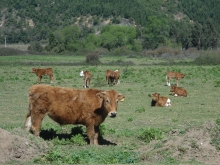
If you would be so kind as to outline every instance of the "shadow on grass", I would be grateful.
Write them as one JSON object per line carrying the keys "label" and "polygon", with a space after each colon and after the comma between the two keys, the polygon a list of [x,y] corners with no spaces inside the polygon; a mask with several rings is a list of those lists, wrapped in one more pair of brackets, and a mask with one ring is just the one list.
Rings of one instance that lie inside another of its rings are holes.
{"label": "shadow on grass", "polygon": [[[53,129],[52,128],[48,130],[41,130],[40,135],[40,137],[44,139],[45,140],[52,140],[56,138],[58,138],[60,140],[64,139],[65,140],[69,140],[73,137],[71,136],[75,136],[79,134],[83,136],[87,143],[88,144],[89,144],[89,140],[87,135],[84,132],[82,126],[77,126],[79,127],[75,127],[71,129],[71,133],[70,134],[66,133],[55,133],[57,132]],[[116,144],[111,142],[105,139],[100,135],[98,141],[99,141],[99,145],[118,145]]]}

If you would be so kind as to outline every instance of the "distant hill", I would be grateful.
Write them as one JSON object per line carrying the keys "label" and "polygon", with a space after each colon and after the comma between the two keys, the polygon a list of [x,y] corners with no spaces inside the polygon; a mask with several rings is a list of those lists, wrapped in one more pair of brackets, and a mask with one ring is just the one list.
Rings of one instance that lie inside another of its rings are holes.
{"label": "distant hill", "polygon": [[[166,32],[169,34],[163,35],[170,42],[175,42],[183,44],[185,38],[190,39],[190,44],[182,47],[186,47],[194,46],[203,48],[207,48],[210,44],[206,46],[201,45],[202,40],[209,34],[209,38],[215,40],[211,46],[212,47],[216,47],[219,39],[220,27],[220,23],[219,0],[210,0],[206,1],[198,0],[136,0],[79,0],[26,0],[22,1],[16,0],[1,0],[0,9],[0,42],[4,43],[4,37],[6,34],[8,43],[29,43],[35,41],[39,41],[43,43],[47,42],[49,34],[69,26],[76,25],[87,34],[91,33],[98,34],[100,33],[101,27],[107,24],[112,24],[128,26],[135,26],[137,30],[137,38],[147,44],[152,38],[141,33],[145,32],[147,35],[149,25],[152,25],[151,33],[153,33],[153,23],[157,24],[157,20],[162,21],[166,27]],[[192,41],[194,37],[197,41]],[[195,33],[197,31],[202,34]]]}

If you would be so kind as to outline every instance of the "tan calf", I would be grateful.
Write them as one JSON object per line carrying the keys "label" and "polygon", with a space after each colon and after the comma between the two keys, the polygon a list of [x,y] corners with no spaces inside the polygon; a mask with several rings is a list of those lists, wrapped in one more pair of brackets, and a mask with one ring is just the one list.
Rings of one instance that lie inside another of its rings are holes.
{"label": "tan calf", "polygon": [[120,79],[119,81],[120,75],[120,74],[119,70],[111,71],[112,70],[107,70],[106,73],[106,83],[108,84],[112,83],[110,84],[120,84]]}
{"label": "tan calf", "polygon": [[32,73],[35,73],[38,77],[38,82],[40,85],[43,76],[46,75],[48,75],[50,79],[50,83],[53,83],[53,69],[51,68],[46,68],[40,69],[36,68],[32,68]]}
{"label": "tan calf", "polygon": [[171,85],[171,87],[170,92],[174,92],[172,94],[172,96],[182,96],[187,97],[187,92],[184,88],[180,87],[178,87],[175,85]]}
{"label": "tan calf", "polygon": [[160,107],[167,106],[171,106],[172,104],[170,99],[166,97],[162,96],[161,97],[159,93],[153,93],[152,95],[151,93],[152,101],[151,105],[154,106],[162,106]]}
{"label": "tan calf", "polygon": [[83,76],[84,78],[84,86],[82,87],[87,88],[89,88],[92,75],[90,71],[86,70],[87,71],[82,71],[80,72],[80,76]]}
{"label": "tan calf", "polygon": [[172,78],[176,79],[176,84],[178,87],[179,83],[178,85],[179,80],[185,77],[185,74],[184,74],[177,72],[168,71],[166,74],[167,84],[169,87],[170,85],[170,79]]}

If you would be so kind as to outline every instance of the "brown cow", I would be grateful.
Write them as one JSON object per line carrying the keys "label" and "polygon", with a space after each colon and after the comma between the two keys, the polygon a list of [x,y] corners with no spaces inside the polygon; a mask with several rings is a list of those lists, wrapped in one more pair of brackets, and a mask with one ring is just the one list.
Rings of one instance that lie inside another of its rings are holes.
{"label": "brown cow", "polygon": [[89,88],[92,75],[90,71],[86,70],[87,71],[82,71],[80,72],[80,76],[83,76],[84,78],[84,86],[82,87],[87,88]]}
{"label": "brown cow", "polygon": [[107,70],[106,73],[106,80],[107,86],[111,81],[111,84],[120,84],[120,79],[119,81],[120,75],[120,74],[119,70],[115,70],[114,72],[110,70]]}
{"label": "brown cow", "polygon": [[167,106],[171,106],[172,104],[171,100],[169,98],[162,96],[161,97],[159,93],[153,93],[155,94],[151,94],[152,100],[151,106],[162,106],[160,107]]}
{"label": "brown cow", "polygon": [[176,83],[177,87],[178,85],[179,80],[185,77],[185,74],[184,74],[177,72],[168,71],[166,74],[167,84],[167,86],[170,86],[170,80],[171,78],[175,78],[176,79]]}
{"label": "brown cow", "polygon": [[187,97],[187,92],[184,88],[180,87],[178,87],[175,85],[171,85],[171,87],[170,92],[174,92],[172,94],[172,96],[182,96]]}
{"label": "brown cow", "polygon": [[51,68],[37,69],[39,68],[32,68],[32,73],[35,73],[38,77],[38,83],[41,83],[42,77],[42,76],[47,75],[50,77],[50,82],[52,85],[53,81],[53,69]]}
{"label": "brown cow", "polygon": [[29,92],[29,105],[28,112],[26,116],[25,126],[27,131],[33,130],[34,135],[39,136],[42,122],[43,118],[47,115],[52,119],[58,123],[62,125],[67,124],[81,124],[86,126],[87,134],[91,144],[98,144],[99,130],[100,124],[104,121],[107,116],[116,117],[117,112],[118,102],[124,100],[125,96],[121,94],[114,90],[106,90],[106,91],[95,89],[74,89],[63,87],[56,87],[48,85],[38,84],[30,87]]}

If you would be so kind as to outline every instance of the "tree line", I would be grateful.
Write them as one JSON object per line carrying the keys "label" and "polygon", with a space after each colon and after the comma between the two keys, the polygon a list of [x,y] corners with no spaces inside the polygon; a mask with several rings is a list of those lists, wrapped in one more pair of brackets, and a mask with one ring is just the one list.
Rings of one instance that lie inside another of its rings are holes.
{"label": "tree line", "polygon": [[[83,0],[79,1],[73,0],[28,0],[24,1],[14,0],[2,0],[1,13],[0,18],[4,19],[4,23],[0,30],[1,36],[7,36],[7,43],[18,43],[43,42],[47,44],[45,50],[60,53],[68,51],[76,51],[80,49],[95,49],[99,47],[103,47],[111,51],[120,47],[124,47],[129,50],[136,51],[143,49],[154,49],[160,46],[180,47],[186,49],[193,47],[200,49],[218,48],[219,32],[217,17],[217,0],[211,0],[206,2],[202,2],[197,0],[182,0],[178,1],[172,0],[167,1],[159,0],[138,1],[126,0]],[[179,20],[175,20],[173,16],[179,12],[183,12],[186,16]],[[111,23],[103,26],[103,22],[108,19]],[[1,37],[0,42],[4,43],[4,37]],[[128,23],[123,24],[123,19],[126,19]],[[32,19],[33,25],[29,26]],[[201,8],[197,10],[194,9]]]}

